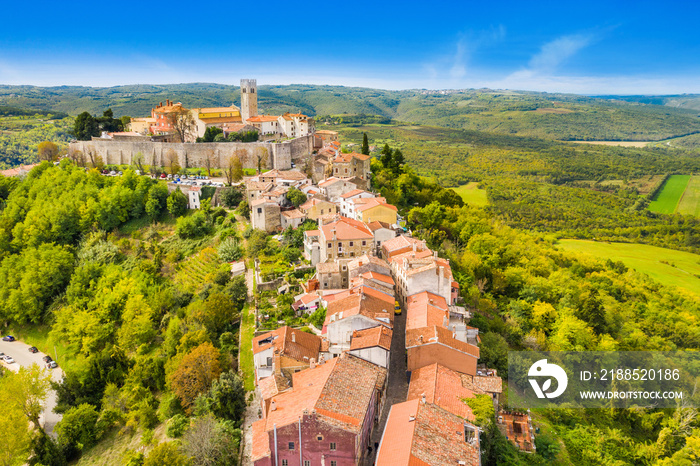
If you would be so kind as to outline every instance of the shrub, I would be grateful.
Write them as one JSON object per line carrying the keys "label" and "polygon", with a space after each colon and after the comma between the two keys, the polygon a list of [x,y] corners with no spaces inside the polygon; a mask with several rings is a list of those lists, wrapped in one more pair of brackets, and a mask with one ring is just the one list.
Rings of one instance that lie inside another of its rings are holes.
{"label": "shrub", "polygon": [[190,425],[190,420],[185,416],[181,414],[176,414],[173,418],[169,420],[166,429],[166,433],[169,437],[173,438],[177,438],[181,437]]}
{"label": "shrub", "polygon": [[218,254],[222,261],[227,262],[231,262],[240,260],[244,254],[244,250],[243,248],[236,239],[232,237],[228,237],[219,244],[218,250]]}
{"label": "shrub", "polygon": [[188,217],[182,217],[177,220],[176,231],[179,237],[184,239],[197,238],[210,233],[212,228],[206,218],[206,216],[203,212],[199,211]]}

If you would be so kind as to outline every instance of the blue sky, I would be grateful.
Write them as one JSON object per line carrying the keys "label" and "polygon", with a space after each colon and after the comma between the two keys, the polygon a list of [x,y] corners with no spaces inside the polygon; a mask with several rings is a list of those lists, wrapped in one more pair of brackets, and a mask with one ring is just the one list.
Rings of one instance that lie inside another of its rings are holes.
{"label": "blue sky", "polygon": [[28,7],[16,1],[2,5],[0,35],[0,84],[115,86],[120,84],[202,82],[237,84],[242,77],[256,77],[260,84],[312,83],[372,87],[387,89],[426,88],[433,89],[486,87],[589,94],[645,94],[700,93],[700,34],[696,33],[700,5],[690,1],[472,2],[273,2],[210,3],[169,1],[149,10],[151,3],[113,2],[37,2]]}

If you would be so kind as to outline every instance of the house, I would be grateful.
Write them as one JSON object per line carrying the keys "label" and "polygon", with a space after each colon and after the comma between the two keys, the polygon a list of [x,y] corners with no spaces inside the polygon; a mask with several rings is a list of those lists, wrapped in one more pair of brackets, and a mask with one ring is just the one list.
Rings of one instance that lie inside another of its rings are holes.
{"label": "house", "polygon": [[270,191],[273,188],[274,184],[270,182],[263,182],[250,179],[245,182],[246,190],[246,198],[249,203],[253,201],[261,198],[263,193]]}
{"label": "house", "polygon": [[393,328],[394,314],[393,299],[387,296],[381,297],[382,293],[367,287],[363,287],[351,290],[349,296],[328,302],[326,317],[323,328],[323,333],[331,345],[330,350],[331,354],[339,354],[350,349],[353,332],[382,325],[388,328]]}
{"label": "house", "polygon": [[284,187],[298,186],[309,183],[311,182],[305,174],[297,170],[283,170],[273,169],[259,175],[259,181],[265,183],[272,183],[278,186],[286,186]]}
{"label": "house", "polygon": [[320,255],[322,261],[357,257],[370,252],[373,247],[374,236],[365,224],[356,220],[343,217],[338,217],[335,221],[325,224],[319,226],[320,234]]}
{"label": "house", "polygon": [[353,152],[351,153],[338,153],[335,158],[332,159],[332,175],[336,177],[345,178],[356,176],[364,180],[369,180],[371,172],[370,169],[370,162],[371,156]]}
{"label": "house", "polygon": [[294,229],[298,228],[306,219],[306,217],[301,211],[297,209],[282,211],[281,214],[281,228],[284,229],[291,227]]}
{"label": "house", "polygon": [[321,346],[321,337],[285,326],[255,337],[252,342],[254,362],[257,381],[275,374],[282,375],[290,380],[294,373],[309,367],[311,361],[318,361],[319,353]]}
{"label": "house", "polygon": [[[224,130],[224,136],[228,136],[225,128],[228,128],[228,133],[232,132],[231,125],[241,125],[237,130],[242,130],[245,126],[242,121],[240,108],[232,104],[230,107],[221,107],[199,108],[193,109],[189,112],[192,115],[195,127],[194,140],[197,137],[203,137],[208,127],[215,127]],[[255,129],[251,127],[248,129]]]}
{"label": "house", "polygon": [[253,435],[251,461],[254,466],[299,466],[316,465],[339,466],[363,464],[372,429],[381,411],[387,376],[385,369],[348,354],[321,364],[314,364],[307,370],[293,374],[292,388],[272,398],[266,417],[252,424]]}
{"label": "house", "polygon": [[347,180],[336,177],[330,177],[318,183],[318,186],[323,196],[331,202],[335,203],[339,203],[342,195],[349,192],[357,190],[357,185]]}
{"label": "house", "polygon": [[397,224],[397,215],[398,211],[396,207],[387,203],[384,198],[370,198],[368,199],[355,199],[354,204],[355,218],[360,221],[367,223],[374,221],[379,221],[391,225]]}
{"label": "house", "polygon": [[342,277],[340,268],[340,264],[336,261],[328,261],[326,262],[320,262],[316,264],[316,276],[319,281],[320,287],[321,290],[345,288],[342,284]]}
{"label": "house", "polygon": [[273,188],[268,191],[260,193],[260,198],[276,203],[280,206],[287,205],[291,205],[286,196],[287,192],[289,188],[282,186],[273,186]]}
{"label": "house", "polygon": [[390,261],[392,268],[392,274],[397,285],[398,296],[402,303],[406,304],[409,295],[427,291],[443,297],[449,304],[453,304],[456,298],[454,286],[456,283],[453,278],[451,269],[448,260],[437,257],[437,253],[427,250],[422,252],[409,252],[392,257]]}
{"label": "house", "polygon": [[189,110],[183,107],[182,102],[174,103],[167,99],[165,105],[161,102],[151,111],[151,117],[154,122],[150,126],[149,131],[151,134],[158,135],[165,135],[173,133],[174,129],[172,125],[172,122],[175,115],[187,113]]}
{"label": "house", "polygon": [[201,188],[199,187],[190,187],[188,191],[188,209],[200,209],[200,204]]}
{"label": "house", "polygon": [[260,136],[270,136],[277,137],[280,135],[279,122],[278,123],[279,116],[257,115],[247,119],[246,123],[256,128]]}
{"label": "house", "polygon": [[387,275],[371,271],[367,271],[350,280],[350,286],[352,287],[365,286],[373,288],[386,294],[393,297],[394,295],[394,282],[390,275]]}
{"label": "house", "polygon": [[269,232],[277,231],[281,226],[281,216],[280,207],[277,203],[264,199],[258,199],[250,203],[251,213],[251,226],[254,228]]}
{"label": "house", "polygon": [[355,205],[354,199],[362,199],[373,198],[377,195],[361,189],[354,189],[345,193],[340,196],[340,211],[341,215],[348,217],[355,218],[355,213],[354,209]]}
{"label": "house", "polygon": [[347,263],[348,271],[348,279],[351,281],[360,275],[366,272],[375,272],[384,275],[391,275],[391,269],[388,262],[376,256],[366,254],[355,258]]}
{"label": "house", "polygon": [[294,114],[288,112],[278,117],[278,125],[281,135],[288,138],[295,138],[307,136],[315,131],[314,119],[300,113]]}
{"label": "house", "polygon": [[318,130],[314,133],[322,139],[324,143],[328,143],[336,141],[338,141],[338,132],[334,131],[326,130]]}
{"label": "house", "polygon": [[223,136],[228,138],[232,134],[243,134],[257,131],[256,128],[250,125],[241,123],[224,123],[220,126],[223,132]]}
{"label": "house", "polygon": [[474,425],[434,404],[416,399],[392,405],[385,427],[375,464],[379,466],[417,466],[440,465],[457,465],[476,466],[480,465],[480,450],[478,429]]}
{"label": "house", "polygon": [[367,222],[367,227],[371,230],[374,236],[374,253],[379,256],[381,253],[381,248],[382,244],[396,237],[396,231],[392,228],[390,224],[380,221],[373,221],[368,223]]}
{"label": "house", "polygon": [[321,218],[331,215],[336,215],[338,212],[338,206],[332,203],[318,198],[310,198],[303,204],[299,208],[308,218],[317,221]]}
{"label": "house", "polygon": [[24,177],[35,167],[39,165],[38,163],[36,164],[25,165],[21,164],[17,167],[1,171],[0,172],[1,175],[7,177]]}
{"label": "house", "polygon": [[410,237],[401,235],[384,242],[381,247],[381,255],[385,260],[390,260],[394,257],[411,251],[416,252],[423,252],[428,250],[427,246],[424,240],[420,240]]}
{"label": "house", "polygon": [[376,327],[354,331],[351,338],[350,354],[384,368],[388,369],[390,361],[390,354],[392,337],[393,333],[392,330],[382,325]]}
{"label": "house", "polygon": [[135,118],[131,117],[128,129],[130,131],[139,133],[145,135],[149,133],[151,128],[156,122],[156,118],[151,118],[147,117],[143,118]]}
{"label": "house", "polygon": [[424,327],[406,329],[407,370],[411,372],[425,366],[435,363],[440,364],[454,371],[474,376],[477,372],[477,363],[479,356],[479,347],[475,345],[458,340],[450,330],[439,325],[432,325]]}
{"label": "house", "polygon": [[449,329],[454,334],[455,338],[466,343],[476,345],[480,342],[478,329],[467,325],[467,313],[457,306],[449,306],[445,298],[430,292],[426,291],[409,296],[406,304],[407,314],[407,319],[406,328],[418,328],[433,325],[439,325]]}
{"label": "house", "polygon": [[309,293],[304,293],[295,297],[295,301],[292,305],[293,309],[298,312],[303,312],[309,314],[315,312],[320,306],[321,300],[321,296],[315,292]]}
{"label": "house", "polygon": [[320,259],[320,242],[319,244],[320,230],[305,230],[304,233],[304,238],[303,243],[304,245],[304,249],[303,253],[306,260],[310,261],[311,265],[314,266],[319,263]]}

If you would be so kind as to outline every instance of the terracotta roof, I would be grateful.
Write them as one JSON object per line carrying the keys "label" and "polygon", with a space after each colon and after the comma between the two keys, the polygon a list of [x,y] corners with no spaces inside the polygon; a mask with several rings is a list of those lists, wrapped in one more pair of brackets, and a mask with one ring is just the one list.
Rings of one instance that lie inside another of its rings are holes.
{"label": "terracotta roof", "polygon": [[260,390],[262,399],[267,400],[287,390],[291,387],[289,381],[283,376],[278,374],[274,374],[258,381],[258,387]]}
{"label": "terracotta roof", "polygon": [[265,182],[249,180],[245,183],[246,185],[246,189],[250,191],[255,190],[259,190],[264,191],[270,189],[273,185],[274,187],[273,183],[269,182]]}
{"label": "terracotta roof", "polygon": [[319,236],[320,235],[320,231],[318,230],[306,230],[304,233],[306,236],[311,237]]}
{"label": "terracotta roof", "polygon": [[414,347],[419,345],[440,344],[450,347],[462,353],[478,358],[479,356],[479,350],[478,346],[463,342],[454,338],[452,331],[441,326],[433,325],[433,326],[409,329],[406,330],[406,348]]}
{"label": "terracotta roof", "polygon": [[406,329],[413,329],[434,326],[445,326],[445,318],[449,319],[449,312],[446,300],[442,297],[426,291],[415,294],[408,297],[406,315]]}
{"label": "terracotta roof", "polygon": [[277,121],[279,117],[279,116],[262,115],[259,115],[248,118],[246,121],[249,122],[268,122]]}
{"label": "terracotta roof", "polygon": [[171,113],[176,111],[180,111],[181,109],[188,110],[183,107],[181,103],[176,103],[172,105],[167,105],[159,107],[154,108],[153,111],[156,113]]}
{"label": "terracotta roof", "polygon": [[260,459],[271,455],[270,446],[269,434],[266,431],[266,419],[262,419],[252,423],[252,435],[253,437],[251,453],[251,459],[253,462]]}
{"label": "terracotta roof", "polygon": [[300,218],[304,218],[307,216],[297,209],[292,209],[294,210],[286,211],[282,212],[282,215],[290,219]]}
{"label": "terracotta roof", "polygon": [[360,274],[360,276],[367,279],[371,279],[379,281],[391,286],[395,286],[395,283],[391,276],[386,275],[370,271]]}
{"label": "terracotta roof", "polygon": [[386,241],[382,244],[382,248],[391,253],[405,248],[412,248],[414,243],[418,249],[424,249],[424,245],[422,240],[419,240],[412,237],[401,235]]}
{"label": "terracotta roof", "polygon": [[343,319],[357,315],[362,315],[385,325],[392,326],[394,318],[393,303],[393,298],[389,296],[389,300],[381,298],[380,296],[385,294],[368,287],[361,287],[361,291],[357,290],[348,296],[328,302],[328,304],[324,326]]}
{"label": "terracotta roof", "polygon": [[338,132],[329,130],[317,130],[316,132],[317,134],[332,135],[338,135]]}
{"label": "terracotta roof", "polygon": [[462,382],[462,374],[451,370],[441,365],[435,363],[412,371],[407,400],[421,399],[424,394],[427,402],[435,404],[454,414],[471,421],[475,419],[470,407],[461,400],[465,398],[475,398],[475,392]]}
{"label": "terracotta roof", "polygon": [[388,262],[376,256],[364,254],[364,255],[355,258],[348,263],[348,269],[350,270],[358,268],[371,263],[378,267],[385,269],[390,275],[391,269]]}
{"label": "terracotta roof", "polygon": [[205,108],[193,109],[201,113],[224,113],[236,111],[240,111],[240,110],[237,106],[233,105],[229,106],[231,107],[217,107]]}
{"label": "terracotta roof", "polygon": [[389,204],[384,201],[377,198],[367,198],[365,201],[356,206],[355,210],[361,212],[374,208],[379,207],[383,207],[388,208],[394,211],[398,210],[396,206]]}
{"label": "terracotta roof", "polygon": [[476,393],[486,393],[490,394],[497,393],[502,393],[502,379],[495,375],[485,376],[462,374],[462,383]]}
{"label": "terracotta roof", "polygon": [[393,310],[393,304],[394,306],[395,299],[393,295],[390,296],[383,292],[377,290],[371,287],[365,286],[360,286],[352,290],[360,294],[364,293],[365,294],[381,300],[391,305]]}
{"label": "terracotta roof", "polygon": [[369,348],[377,346],[387,350],[388,352],[391,348],[392,330],[384,326],[380,325],[380,326],[362,330],[355,330],[352,335],[350,350]]}
{"label": "terracotta roof", "polygon": [[[321,340],[318,336],[285,326],[273,331],[268,332],[253,339],[253,353],[256,354],[274,346],[274,351],[297,361],[309,363],[311,359],[318,359],[318,355],[320,348]],[[269,338],[271,342],[266,342]]]}
{"label": "terracotta roof", "polygon": [[373,194],[361,189],[355,189],[346,193],[341,196],[342,198],[347,199],[360,194],[365,193],[370,194],[374,196]]}
{"label": "terracotta roof", "polygon": [[354,158],[363,161],[370,159],[370,156],[368,155],[352,152],[353,153],[339,153],[334,161],[335,163],[341,162],[345,162],[345,163],[349,162]]}
{"label": "terracotta roof", "polygon": [[274,169],[260,175],[261,178],[279,178],[293,180],[303,180],[309,178],[304,174],[297,170],[282,170]]}
{"label": "terracotta roof", "polygon": [[307,210],[318,204],[331,204],[329,205],[335,206],[335,204],[331,203],[331,202],[316,198],[309,198],[306,202],[299,207],[302,210]]}
{"label": "terracotta roof", "polygon": [[391,229],[391,225],[385,222],[377,221],[373,221],[367,224],[367,225],[370,230],[374,232],[379,229]]}
{"label": "terracotta roof", "polygon": [[260,198],[252,201],[248,204],[252,207],[254,207],[260,205],[269,203],[269,201],[268,200],[264,198]]}
{"label": "terracotta roof", "polygon": [[363,222],[345,217],[340,217],[338,220],[324,225],[320,228],[323,234],[324,240],[331,240],[333,236],[332,230],[335,230],[335,233],[337,240],[356,240],[369,239],[373,240],[374,237],[372,233]]}
{"label": "terracotta roof", "polygon": [[239,132],[245,128],[247,127],[249,128],[253,128],[248,125],[241,123],[228,123],[223,125],[223,130],[226,132]]}
{"label": "terracotta roof", "polygon": [[[476,466],[480,464],[478,434],[476,434],[474,444],[467,443],[465,439],[465,420],[431,403],[421,403],[418,399],[392,405],[381,442],[376,462],[376,466],[413,466],[458,465],[462,461],[469,466]],[[475,431],[474,425],[468,424]]]}
{"label": "terracotta roof", "polygon": [[286,120],[291,120],[295,118],[303,119],[307,119],[308,118],[306,115],[299,113],[295,114],[289,113],[285,113],[281,116]]}
{"label": "terracotta roof", "polygon": [[318,183],[319,188],[320,187],[324,187],[329,186],[338,182],[342,182],[345,181],[341,179],[336,177],[330,177]]}

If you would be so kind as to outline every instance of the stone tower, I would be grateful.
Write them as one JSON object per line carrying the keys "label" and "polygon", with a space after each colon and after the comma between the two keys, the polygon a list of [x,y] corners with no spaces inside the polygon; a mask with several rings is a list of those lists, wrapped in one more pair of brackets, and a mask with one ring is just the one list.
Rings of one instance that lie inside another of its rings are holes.
{"label": "stone tower", "polygon": [[241,89],[241,116],[244,123],[249,118],[258,115],[257,94],[257,84],[255,79],[241,79],[240,85]]}

